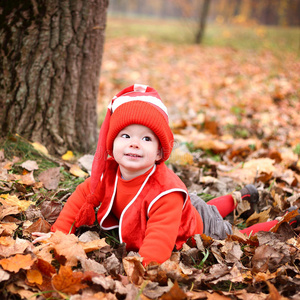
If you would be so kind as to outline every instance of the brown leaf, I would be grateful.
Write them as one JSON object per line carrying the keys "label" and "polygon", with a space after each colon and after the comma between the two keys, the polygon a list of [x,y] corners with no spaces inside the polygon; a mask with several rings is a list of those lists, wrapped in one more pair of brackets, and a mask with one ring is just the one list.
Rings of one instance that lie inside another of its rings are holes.
{"label": "brown leaf", "polygon": [[30,226],[27,228],[23,230],[23,234],[30,234],[34,232],[39,232],[48,233],[50,231],[51,227],[51,225],[45,220],[41,218],[40,218]]}
{"label": "brown leaf", "polygon": [[177,282],[176,280],[173,286],[170,291],[165,294],[160,298],[163,300],[182,300],[187,299],[187,295],[181,290]]}
{"label": "brown leaf", "polygon": [[294,210],[292,211],[287,213],[282,220],[275,225],[270,231],[273,232],[277,232],[278,229],[281,224],[285,222],[288,222],[299,214],[298,210]]}
{"label": "brown leaf", "polygon": [[[52,284],[52,278],[55,273],[56,275],[56,271],[54,267],[49,263],[41,259],[38,259],[32,267],[31,270],[35,270],[39,272],[41,274],[42,278],[42,283],[39,282],[41,281],[36,281],[35,283],[41,291],[50,291],[53,289]],[[45,294],[44,295],[45,297],[49,297]],[[50,298],[50,293],[49,296]]]}
{"label": "brown leaf", "polygon": [[258,213],[255,211],[246,221],[246,223],[247,227],[248,227],[254,224],[258,223],[262,223],[267,221],[270,217],[269,215],[271,208],[270,208],[267,210],[263,211],[259,213]]}
{"label": "brown leaf", "polygon": [[32,206],[29,206],[25,213],[27,221],[28,220],[34,220],[42,217],[41,211],[39,207],[38,209],[35,205],[30,205]]}
{"label": "brown leaf", "polygon": [[53,248],[59,256],[61,256],[65,257],[67,266],[73,266],[77,265],[78,259],[81,257],[86,259],[86,255],[82,246],[75,235],[71,234],[67,235],[59,231],[57,231],[48,239],[49,245],[47,251],[49,251],[50,252]]}
{"label": "brown leaf", "polygon": [[0,223],[0,235],[13,235],[15,231],[18,227],[16,224],[12,223]]}
{"label": "brown leaf", "polygon": [[1,237],[0,240],[0,256],[5,257],[10,257],[8,256],[14,255],[18,253],[25,253],[23,252],[27,249],[33,249],[33,247],[31,243],[28,240],[16,238],[16,240],[15,240],[11,237]]}
{"label": "brown leaf", "polygon": [[5,216],[19,214],[19,210],[17,206],[1,206],[0,209],[0,220],[2,220]]}
{"label": "brown leaf", "polygon": [[20,254],[16,254],[15,256],[9,257],[10,258],[0,260],[0,264],[4,270],[17,273],[20,269],[23,269],[28,270],[34,263],[35,259],[34,257],[33,259],[31,254],[24,255]]}
{"label": "brown leaf", "polygon": [[29,171],[32,171],[40,169],[38,167],[38,166],[37,162],[32,160],[28,160],[26,161],[21,164],[21,167]]}
{"label": "brown leaf", "polygon": [[41,205],[40,210],[44,218],[50,223],[54,223],[58,217],[62,209],[62,204],[58,202],[54,201],[44,201]]}
{"label": "brown leaf", "polygon": [[83,273],[81,272],[73,272],[70,266],[61,266],[58,274],[53,276],[52,280],[52,284],[55,290],[56,290],[63,293],[70,294],[76,294],[78,291],[87,287],[87,285],[82,283],[82,279]]}
{"label": "brown leaf", "polygon": [[47,262],[41,259],[38,259],[36,263],[37,267],[43,275],[44,276],[52,277],[52,275],[56,273],[56,271],[54,267],[50,264]]}
{"label": "brown leaf", "polygon": [[255,253],[252,259],[252,272],[255,273],[262,272],[266,272],[269,270],[276,269],[284,258],[284,254],[279,251],[273,247],[268,245],[263,245],[258,247],[255,251]]}
{"label": "brown leaf", "polygon": [[43,182],[44,185],[46,189],[51,190],[55,190],[58,186],[60,179],[60,167],[55,167],[57,168],[51,168],[41,173],[40,173],[39,177],[38,177],[41,182]]}
{"label": "brown leaf", "polygon": [[25,299],[36,300],[36,292],[31,292],[33,291],[28,290],[28,288],[18,286],[18,283],[20,282],[15,282],[10,284],[6,287],[6,288],[8,292],[19,295],[22,298],[20,299]]}
{"label": "brown leaf", "polygon": [[31,172],[30,172],[26,174],[22,175],[18,175],[16,174],[15,176],[19,183],[22,184],[29,186],[31,186],[35,184],[35,180],[33,175],[33,171]]}
{"label": "brown leaf", "polygon": [[141,285],[144,280],[143,277],[145,273],[145,270],[141,262],[142,262],[143,258],[135,256],[133,257],[127,257],[123,258],[123,263],[124,269],[128,277],[131,282],[137,285]]}
{"label": "brown leaf", "polygon": [[107,273],[107,272],[104,266],[96,261],[91,259],[80,259],[80,262],[82,267],[85,273],[86,272],[93,272],[99,274],[103,274]]}
{"label": "brown leaf", "polygon": [[143,290],[143,295],[151,299],[157,299],[165,293],[170,291],[170,287],[166,286],[160,286],[158,282],[152,282],[150,281]]}
{"label": "brown leaf", "polygon": [[235,242],[231,242],[226,240],[225,243],[225,244],[221,249],[221,250],[225,255],[226,262],[233,263],[234,263],[241,260],[240,259],[243,253],[241,249],[241,247],[239,243]]}

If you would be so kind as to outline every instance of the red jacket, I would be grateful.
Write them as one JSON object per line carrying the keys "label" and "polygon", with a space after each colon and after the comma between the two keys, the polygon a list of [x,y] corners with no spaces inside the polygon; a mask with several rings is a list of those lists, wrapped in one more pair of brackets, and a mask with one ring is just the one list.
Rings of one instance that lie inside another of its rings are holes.
{"label": "red jacket", "polygon": [[[118,180],[117,172],[118,164],[112,159],[108,159],[106,170],[103,176],[103,180],[99,184],[96,191],[96,196],[100,198],[101,205],[98,211],[97,218],[99,223],[102,228],[107,230],[119,227],[119,235],[121,242],[125,242],[127,250],[131,250],[138,251],[142,245],[146,230],[149,211],[156,201],[165,195],[177,192],[183,193],[185,199],[179,228],[175,244],[177,249],[181,248],[183,244],[188,238],[196,233],[196,229],[199,228],[199,216],[192,205],[186,188],[182,181],[169,169],[163,163],[155,166],[144,182],[136,195],[124,209],[119,220],[111,213]],[[59,217],[53,226],[52,231],[59,230],[65,232],[69,231],[81,206],[84,202],[87,195],[82,188],[78,187],[75,192],[69,199]],[[89,185],[89,179],[81,184],[82,185]],[[74,232],[75,228],[71,231]]]}

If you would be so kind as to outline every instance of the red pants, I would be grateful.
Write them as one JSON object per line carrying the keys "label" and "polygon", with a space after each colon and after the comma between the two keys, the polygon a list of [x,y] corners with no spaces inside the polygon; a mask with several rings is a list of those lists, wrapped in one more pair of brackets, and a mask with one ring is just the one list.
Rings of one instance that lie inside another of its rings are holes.
{"label": "red pants", "polygon": [[[226,195],[211,200],[207,202],[207,204],[216,206],[218,210],[223,218],[233,211],[235,207],[234,202],[232,195]],[[274,226],[278,223],[277,219],[269,222],[259,223],[251,226],[242,230],[240,230],[241,232],[248,235],[257,233],[259,231],[268,231]]]}

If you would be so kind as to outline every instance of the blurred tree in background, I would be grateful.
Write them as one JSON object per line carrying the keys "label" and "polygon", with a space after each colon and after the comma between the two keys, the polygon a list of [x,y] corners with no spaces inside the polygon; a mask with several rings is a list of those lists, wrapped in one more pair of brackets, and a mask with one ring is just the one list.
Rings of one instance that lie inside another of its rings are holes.
{"label": "blurred tree in background", "polygon": [[204,29],[207,22],[215,22],[221,24],[246,25],[244,26],[259,25],[292,26],[300,26],[300,0],[206,0],[122,0],[110,0],[109,12],[116,14],[120,14],[130,16],[138,15],[159,17],[164,18],[182,19],[185,25],[189,26],[194,33],[196,43],[201,41],[204,33]]}
{"label": "blurred tree in background", "polygon": [[100,70],[104,40],[104,33],[106,24],[107,0],[74,0],[28,1],[18,0],[14,1],[1,1],[0,8],[0,108],[0,130],[2,137],[10,133],[17,133],[32,141],[39,142],[48,148],[49,152],[62,154],[68,149],[84,151],[90,150],[97,140],[97,120],[96,109]]}
{"label": "blurred tree in background", "polygon": [[[300,26],[300,0],[218,0],[211,0],[209,12],[209,20],[223,19],[224,22],[255,22],[259,24],[266,25],[293,26]],[[120,13],[130,15],[139,15],[176,18],[187,17],[197,20],[206,0],[121,0],[110,0],[109,9],[110,12]]]}

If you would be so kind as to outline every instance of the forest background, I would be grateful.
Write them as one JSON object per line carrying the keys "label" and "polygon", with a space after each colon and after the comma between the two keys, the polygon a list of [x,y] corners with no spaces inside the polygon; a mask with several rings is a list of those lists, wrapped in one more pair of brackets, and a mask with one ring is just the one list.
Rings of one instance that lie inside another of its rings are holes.
{"label": "forest background", "polygon": [[[188,245],[180,252],[174,252],[172,259],[160,266],[153,265],[145,270],[136,256],[129,256],[113,236],[95,235],[100,230],[96,227],[82,228],[83,236],[79,241],[77,237],[56,235],[45,244],[33,245],[31,235],[35,231],[49,231],[63,204],[79,183],[87,177],[90,170],[91,156],[70,149],[62,156],[51,156],[42,145],[18,135],[11,135],[0,145],[1,236],[0,245],[1,291],[3,299],[38,297],[70,299],[140,299],[251,299],[298,299],[300,283],[300,249],[299,230],[293,230],[285,223],[297,213],[284,215],[289,206],[300,207],[300,123],[299,119],[300,101],[300,36],[299,19],[300,1],[287,0],[261,1],[248,0],[174,1],[115,1],[109,3],[107,23],[98,94],[97,116],[100,128],[107,105],[113,96],[123,88],[136,82],[149,85],[157,89],[169,109],[171,126],[177,143],[168,164],[185,183],[191,192],[196,192],[206,200],[238,189],[246,183],[253,183],[258,187],[261,197],[256,213],[246,217],[232,216],[230,220],[238,228],[280,217],[284,219],[272,232],[259,234],[251,238],[236,233],[224,241],[217,241],[205,236],[197,237],[197,245]],[[205,21],[205,29],[201,44],[195,43],[205,2],[209,4]]]}

